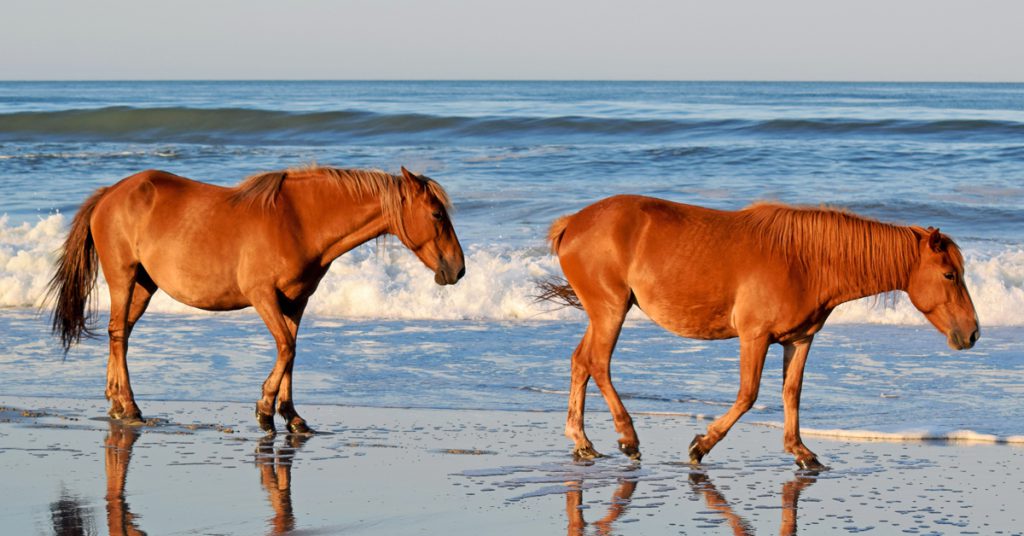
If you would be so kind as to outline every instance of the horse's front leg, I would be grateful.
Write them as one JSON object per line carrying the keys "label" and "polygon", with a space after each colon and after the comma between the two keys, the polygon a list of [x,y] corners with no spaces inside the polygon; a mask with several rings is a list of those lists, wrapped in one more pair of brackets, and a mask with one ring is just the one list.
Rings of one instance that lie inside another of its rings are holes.
{"label": "horse's front leg", "polygon": [[783,372],[784,438],[784,449],[795,456],[795,463],[803,469],[814,470],[823,470],[828,468],[819,462],[816,455],[804,445],[800,437],[799,422],[799,407],[802,388],[803,373],[813,336],[805,339],[784,345]]}
{"label": "horse's front leg", "polygon": [[[294,407],[292,395],[292,373],[294,362],[294,357],[286,366],[278,392],[278,411],[284,420],[289,431],[293,433],[306,434],[315,432],[307,424],[305,420],[299,416]],[[293,341],[297,346],[297,335],[302,315],[309,299],[303,299],[293,304],[290,304],[284,318]]]}
{"label": "horse's front leg", "polygon": [[295,355],[295,337],[287,322],[281,307],[276,289],[270,287],[250,294],[251,302],[275,340],[277,349],[277,358],[274,366],[264,383],[262,389],[262,396],[256,405],[256,416],[260,426],[264,431],[272,433],[276,431],[273,420],[275,403],[285,375],[290,368]]}
{"label": "horse's front leg", "polygon": [[728,412],[718,418],[709,425],[705,435],[697,435],[691,443],[689,449],[690,461],[695,464],[700,462],[705,455],[725,436],[738,419],[752,407],[757,399],[760,381],[769,341],[767,335],[761,335],[754,337],[740,336],[740,385],[736,400]]}

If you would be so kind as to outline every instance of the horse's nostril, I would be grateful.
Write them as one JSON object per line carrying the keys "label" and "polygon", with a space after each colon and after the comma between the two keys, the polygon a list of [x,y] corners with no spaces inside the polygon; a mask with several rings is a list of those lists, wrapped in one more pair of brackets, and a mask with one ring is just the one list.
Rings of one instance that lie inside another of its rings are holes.
{"label": "horse's nostril", "polygon": [[979,330],[975,329],[971,334],[969,338],[969,344],[973,346],[979,338],[980,337]]}
{"label": "horse's nostril", "polygon": [[465,274],[466,271],[464,265],[460,270],[457,275],[457,279],[461,279]]}

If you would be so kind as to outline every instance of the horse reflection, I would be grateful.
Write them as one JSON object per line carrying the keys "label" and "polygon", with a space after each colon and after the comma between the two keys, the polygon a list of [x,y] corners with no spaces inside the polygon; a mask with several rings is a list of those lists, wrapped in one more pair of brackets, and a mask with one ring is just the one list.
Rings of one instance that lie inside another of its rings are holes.
{"label": "horse reflection", "polygon": [[109,432],[104,442],[105,452],[105,470],[107,482],[106,498],[107,521],[109,534],[114,535],[127,536],[143,535],[147,534],[138,528],[136,515],[131,512],[128,504],[125,499],[125,488],[129,462],[131,458],[133,446],[140,435],[138,429],[111,420]]}
{"label": "horse reflection", "polygon": [[[622,480],[619,486],[613,493],[611,503],[605,516],[599,520],[592,523],[596,528],[596,534],[603,536],[612,534],[612,524],[626,512],[637,485],[637,480]],[[566,484],[572,488],[566,492],[566,512],[568,520],[568,536],[584,536],[587,523],[584,519],[581,507],[582,503],[582,481],[574,481]]]}
{"label": "horse reflection", "polygon": [[303,434],[288,434],[279,446],[275,449],[276,434],[269,434],[258,441],[256,452],[256,463],[259,469],[261,485],[267,491],[270,504],[275,515],[267,521],[270,527],[270,534],[275,535],[286,534],[294,529],[295,523],[291,497],[291,466],[295,453],[311,436]]}
{"label": "horse reflection", "polygon": [[[703,473],[693,472],[689,474],[690,487],[697,493],[703,496],[709,509],[719,512],[729,524],[735,536],[750,536],[755,534],[753,527],[746,519],[734,512],[732,508],[722,493],[718,491],[707,475]],[[797,518],[798,500],[802,490],[816,482],[815,473],[798,474],[793,480],[784,483],[782,489],[782,517],[779,532],[780,536],[791,536],[797,534]]]}
{"label": "horse reflection", "polygon": [[96,533],[93,517],[88,507],[84,505],[84,500],[63,488],[57,501],[50,503],[51,527],[53,536],[82,536]]}

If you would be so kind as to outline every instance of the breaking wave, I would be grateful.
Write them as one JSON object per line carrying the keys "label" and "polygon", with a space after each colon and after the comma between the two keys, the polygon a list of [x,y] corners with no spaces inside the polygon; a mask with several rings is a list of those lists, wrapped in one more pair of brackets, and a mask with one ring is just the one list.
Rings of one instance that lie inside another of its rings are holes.
{"label": "breaking wave", "polygon": [[[542,248],[516,249],[493,246],[472,246],[466,250],[467,276],[456,286],[440,287],[434,283],[432,274],[414,256],[399,245],[393,244],[377,251],[372,245],[362,246],[336,260],[310,302],[308,311],[315,315],[360,318],[415,319],[532,320],[583,319],[581,312],[535,301],[535,279],[560,274],[556,258],[542,253]],[[0,307],[40,307],[56,254],[66,234],[65,215],[55,214],[31,224],[10,225],[6,216],[0,217]],[[968,284],[982,325],[1022,326],[1024,320],[1024,248],[1010,247],[987,257],[965,248]],[[900,325],[921,325],[927,322],[902,294],[892,300],[869,298],[845,304],[836,309],[829,323],[866,323]],[[159,292],[149,310],[174,313],[197,312]],[[102,282],[97,296],[101,312],[107,305],[107,291]]]}

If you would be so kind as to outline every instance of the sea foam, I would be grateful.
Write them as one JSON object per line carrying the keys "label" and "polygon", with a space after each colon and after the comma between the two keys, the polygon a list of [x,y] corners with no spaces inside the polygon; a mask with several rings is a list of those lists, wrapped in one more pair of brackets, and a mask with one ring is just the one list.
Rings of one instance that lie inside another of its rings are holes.
{"label": "sea foam", "polygon": [[[433,282],[433,274],[413,255],[394,240],[380,248],[371,244],[360,247],[336,260],[310,302],[308,312],[316,315],[358,318],[414,319],[527,320],[584,319],[583,313],[536,300],[536,279],[562,275],[555,256],[544,254],[542,244],[524,250],[477,244],[466,249],[466,276],[455,286],[440,287]],[[33,224],[11,225],[7,216],[0,217],[0,307],[41,307],[56,255],[65,237],[67,220],[63,214],[53,214]],[[965,249],[968,285],[982,325],[1024,326],[1024,271],[1024,250],[1017,247],[986,256]],[[926,320],[901,293],[893,299],[867,298],[839,306],[831,317],[830,323],[910,325],[926,324]],[[193,313],[197,311],[159,292],[149,310],[172,313]],[[96,296],[101,311],[110,305],[102,276]],[[642,313],[634,312],[632,318],[643,318]]]}
{"label": "sea foam", "polygon": [[[801,436],[823,437],[867,441],[890,441],[895,442],[918,441],[939,441],[973,443],[1006,444],[1024,445],[1024,436],[1018,435],[999,436],[992,434],[981,433],[966,429],[945,429],[939,428],[917,429],[910,429],[895,431],[880,431],[864,429],[822,429],[801,427],[800,432]],[[777,422],[758,422],[753,424],[766,426],[783,429],[783,423]]]}

